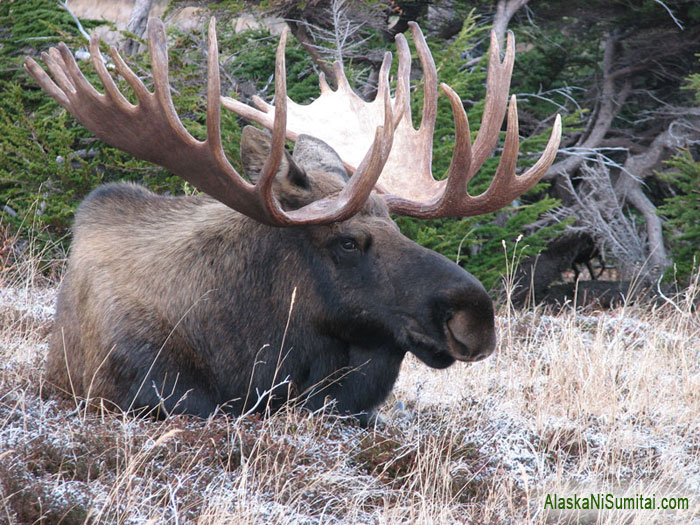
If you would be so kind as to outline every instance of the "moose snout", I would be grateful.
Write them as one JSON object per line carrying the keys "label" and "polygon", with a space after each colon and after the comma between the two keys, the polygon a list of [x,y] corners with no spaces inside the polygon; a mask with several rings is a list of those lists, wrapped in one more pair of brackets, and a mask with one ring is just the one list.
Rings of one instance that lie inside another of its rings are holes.
{"label": "moose snout", "polygon": [[487,309],[491,313],[470,309],[457,310],[445,323],[445,332],[449,352],[455,359],[463,361],[479,361],[491,355],[496,345],[496,335],[493,320],[493,312],[492,307]]}
{"label": "moose snout", "polygon": [[463,268],[445,257],[426,251],[421,253],[426,260],[425,267],[431,267],[430,281],[434,291],[429,297],[428,306],[432,323],[432,332],[440,342],[440,352],[444,357],[448,356],[456,360],[469,362],[482,360],[492,354],[496,346],[495,318],[493,302],[482,283]]}

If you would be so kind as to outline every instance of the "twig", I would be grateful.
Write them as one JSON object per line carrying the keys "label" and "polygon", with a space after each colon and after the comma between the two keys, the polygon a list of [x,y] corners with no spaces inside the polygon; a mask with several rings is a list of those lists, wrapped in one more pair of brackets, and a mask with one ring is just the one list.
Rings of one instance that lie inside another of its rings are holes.
{"label": "twig", "polygon": [[244,413],[239,416],[238,421],[242,420],[254,414],[263,401],[266,401],[271,394],[277,389],[282,386],[289,384],[291,381],[288,375],[284,380],[274,385],[270,388],[260,392],[256,386],[255,392],[256,390],[257,401]]}
{"label": "twig", "polygon": [[66,10],[74,20],[81,35],[88,41],[90,41],[90,35],[86,31],[78,18],[72,11],[67,4],[67,3],[60,0],[56,0],[59,6]]}
{"label": "twig", "polygon": [[657,4],[661,5],[668,13],[674,22],[679,28],[679,29],[684,30],[684,28],[680,21],[675,16],[672,11],[665,3],[660,0],[654,0]]}

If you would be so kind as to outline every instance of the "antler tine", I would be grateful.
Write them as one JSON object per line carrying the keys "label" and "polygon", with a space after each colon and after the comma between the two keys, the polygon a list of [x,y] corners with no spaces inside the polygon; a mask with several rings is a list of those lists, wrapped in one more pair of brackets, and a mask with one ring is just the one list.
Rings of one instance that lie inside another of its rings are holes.
{"label": "antler tine", "polygon": [[454,206],[458,202],[467,184],[475,172],[472,167],[472,149],[468,119],[460,98],[454,90],[446,84],[442,83],[441,87],[450,100],[455,124],[455,145],[449,169],[450,176],[447,181],[441,202],[447,200],[446,206]]}
{"label": "antler tine", "polygon": [[221,138],[220,121],[221,112],[220,97],[220,80],[219,65],[218,42],[216,32],[215,18],[212,18],[208,30],[207,71],[207,119],[206,123],[207,129],[207,142],[212,148],[213,153],[220,163],[228,162],[224,155]]}
{"label": "antler tine", "polygon": [[[55,100],[64,107],[70,103],[64,92],[65,86],[62,90],[52,79],[32,58],[25,61],[25,68],[40,85],[44,91],[48,93]],[[46,53],[42,53],[42,58],[51,72],[53,66],[53,59]],[[59,81],[59,76],[56,81],[63,85],[67,85],[67,78],[64,84]]]}
{"label": "antler tine", "polygon": [[529,188],[523,186],[522,182],[536,182],[516,178],[515,172],[519,150],[519,131],[516,100],[512,95],[508,111],[506,135],[502,154],[494,178],[486,191],[474,198],[467,193],[461,204],[464,215],[467,211],[474,214],[482,214],[499,209],[507,204]]}
{"label": "antler tine", "polygon": [[389,71],[391,66],[392,58],[391,53],[385,51],[383,58],[378,77],[377,86],[377,97],[383,97],[385,93],[388,93]]}
{"label": "antler tine", "polygon": [[[154,94],[158,102],[159,107],[170,128],[174,131],[185,144],[196,145],[200,143],[187,132],[178,115],[174,106],[170,92],[168,55],[164,27],[162,23],[149,23],[147,28],[148,36],[148,46],[151,59],[154,88]],[[119,63],[124,64],[120,72],[128,70],[131,74],[127,73],[127,79],[134,90],[136,85],[143,86],[141,82],[131,70],[120,59]],[[142,96],[137,93],[139,100],[146,98],[149,93],[145,92]],[[218,75],[216,83],[218,85]],[[129,81],[130,76],[133,80]]]}
{"label": "antler tine", "polygon": [[483,164],[486,159],[493,151],[498,141],[502,122],[505,114],[508,101],[508,95],[515,56],[514,36],[510,30],[507,34],[506,51],[502,62],[500,58],[500,50],[498,40],[493,30],[491,36],[489,64],[488,68],[484,112],[483,110],[481,125],[473,146],[474,154],[472,169],[476,172]]}
{"label": "antler tine", "polygon": [[394,107],[403,109],[404,119],[412,125],[412,118],[410,102],[410,82],[411,56],[409,47],[405,37],[402,33],[398,33],[395,38],[397,48],[398,62],[398,67],[396,81],[396,86]]}
{"label": "antler tine", "polygon": [[535,185],[543,176],[548,170],[553,163],[556,156],[561,138],[562,128],[561,116],[557,113],[549,140],[543,152],[537,162],[524,173],[516,178],[522,182],[523,192],[527,191]]}
{"label": "antler tine", "polygon": [[105,89],[107,96],[111,98],[114,103],[124,111],[132,110],[134,107],[120,92],[106,68],[99,49],[99,40],[94,32],[91,36],[89,45],[91,61]]}
{"label": "antler tine", "polygon": [[331,91],[331,89],[326,80],[324,72],[320,72],[319,75],[319,87],[322,94]]}
{"label": "antler tine", "polygon": [[420,28],[416,22],[410,21],[409,25],[423,71],[424,84],[423,113],[419,130],[423,130],[432,137],[435,125],[437,113],[437,100],[438,96],[437,87],[437,72],[434,60],[425,40],[424,36]]}
{"label": "antler tine", "polygon": [[275,218],[276,222],[285,223],[293,223],[281,208],[273,195],[273,183],[283,156],[286,127],[286,101],[287,97],[286,90],[286,71],[285,52],[288,30],[285,26],[280,39],[276,53],[275,72],[275,95],[277,103],[272,133],[272,142],[270,154],[263,167],[256,189],[268,213]]}
{"label": "antler tine", "polygon": [[[139,78],[124,61],[116,48],[110,47],[109,52],[115,66],[116,71],[124,78],[136,95],[138,102],[143,103],[151,99],[151,94]],[[93,61],[102,60],[102,56],[98,53],[95,57],[91,57]],[[153,23],[149,20],[147,28],[151,34]],[[167,53],[164,58],[167,62]],[[153,64],[153,57],[151,63]]]}
{"label": "antler tine", "polygon": [[[378,76],[377,87],[376,100],[378,100],[385,104],[385,99],[390,100],[389,77],[392,61],[392,56],[390,52],[385,52]],[[394,115],[394,127],[398,126],[398,122],[403,116],[402,108],[398,108],[398,110]],[[393,113],[393,108],[391,108],[391,109]]]}
{"label": "antler tine", "polygon": [[333,64],[334,75],[336,80],[337,88],[339,91],[343,91],[352,92],[352,89],[349,83],[344,70],[343,66],[341,62],[336,59]]}

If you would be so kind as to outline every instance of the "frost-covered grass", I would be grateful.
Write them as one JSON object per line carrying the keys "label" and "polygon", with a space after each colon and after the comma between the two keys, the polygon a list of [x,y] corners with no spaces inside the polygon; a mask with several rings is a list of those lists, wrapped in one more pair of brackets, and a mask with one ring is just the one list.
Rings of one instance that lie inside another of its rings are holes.
{"label": "frost-covered grass", "polygon": [[[70,399],[42,396],[43,366],[56,288],[36,286],[27,280],[0,287],[0,523],[85,523],[548,523],[700,523],[700,322],[692,304],[698,299],[697,286],[663,307],[629,306],[606,312],[514,312],[500,308],[498,353],[483,362],[434,371],[408,356],[393,395],[384,408],[385,427],[366,431],[346,420],[290,409],[265,418],[233,419],[220,415],[204,420],[183,416],[157,421],[108,412],[86,411]],[[546,494],[566,497],[608,493],[618,496],[688,497],[688,511],[639,510],[607,510],[578,515],[571,511],[556,514],[544,512]],[[394,410],[400,401],[406,409]]]}

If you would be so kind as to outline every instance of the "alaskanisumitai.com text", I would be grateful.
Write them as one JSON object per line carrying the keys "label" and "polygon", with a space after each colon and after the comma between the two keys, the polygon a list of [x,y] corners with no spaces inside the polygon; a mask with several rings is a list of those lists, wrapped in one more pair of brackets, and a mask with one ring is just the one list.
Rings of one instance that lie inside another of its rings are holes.
{"label": "alaskanisumitai.com text", "polygon": [[682,497],[658,497],[654,494],[650,496],[638,495],[626,497],[621,497],[604,493],[591,493],[583,496],[576,494],[564,497],[557,494],[546,494],[544,502],[544,510],[677,510],[687,510],[689,506],[689,499]]}

